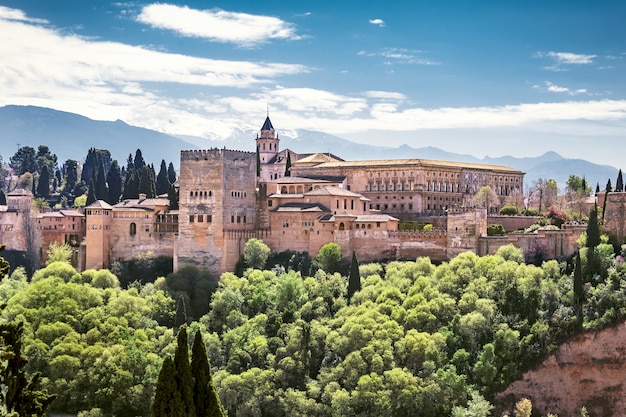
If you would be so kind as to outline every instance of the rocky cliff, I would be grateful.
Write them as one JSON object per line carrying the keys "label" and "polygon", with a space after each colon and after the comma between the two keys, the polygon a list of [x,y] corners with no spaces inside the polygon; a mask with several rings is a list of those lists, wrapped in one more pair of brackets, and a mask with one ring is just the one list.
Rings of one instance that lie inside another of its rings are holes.
{"label": "rocky cliff", "polygon": [[554,413],[561,417],[575,416],[581,406],[586,406],[589,415],[595,417],[626,416],[626,322],[622,322],[614,326],[600,331],[581,334],[560,346],[557,352],[546,359],[539,367],[524,374],[521,380],[515,382],[497,396],[497,401],[503,405],[503,409],[510,409],[511,405],[523,398],[528,398],[532,401],[533,409],[544,415]]}

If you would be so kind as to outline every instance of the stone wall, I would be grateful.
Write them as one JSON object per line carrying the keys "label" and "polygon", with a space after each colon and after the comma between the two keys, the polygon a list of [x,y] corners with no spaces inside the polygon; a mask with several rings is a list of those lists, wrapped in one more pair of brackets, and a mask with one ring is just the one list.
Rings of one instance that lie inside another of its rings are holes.
{"label": "stone wall", "polygon": [[179,202],[179,231],[174,258],[174,270],[184,265],[191,264],[206,268],[217,274],[226,270],[233,270],[239,258],[240,248],[239,240],[227,239],[225,230],[253,231],[255,227],[257,209],[256,172],[256,153],[221,149],[211,149],[198,151],[181,151]]}
{"label": "stone wall", "polygon": [[544,217],[538,216],[513,216],[493,215],[488,216],[488,225],[495,224],[501,224],[505,230],[505,231],[510,232],[518,230],[524,230],[534,224]]}
{"label": "stone wall", "polygon": [[604,228],[608,230],[616,236],[618,242],[623,243],[626,235],[626,192],[613,192],[608,194],[606,203],[606,207],[604,217]]}

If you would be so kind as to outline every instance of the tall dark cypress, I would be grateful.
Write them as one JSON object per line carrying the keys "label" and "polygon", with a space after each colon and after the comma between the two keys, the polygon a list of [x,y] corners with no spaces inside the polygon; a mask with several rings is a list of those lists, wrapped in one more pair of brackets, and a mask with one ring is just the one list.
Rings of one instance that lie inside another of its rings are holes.
{"label": "tall dark cypress", "polygon": [[170,184],[169,188],[168,189],[169,209],[172,210],[178,210],[179,208],[179,193],[174,185],[175,184]]}
{"label": "tall dark cypress", "polygon": [[45,198],[49,196],[50,192],[50,173],[47,166],[45,165],[41,168],[41,173],[39,177],[37,188],[37,196]]}
{"label": "tall dark cypress", "polygon": [[93,179],[90,182],[90,184],[87,195],[86,206],[88,206],[97,201],[97,198],[95,192],[95,187]]}
{"label": "tall dark cypress", "polygon": [[198,330],[195,335],[192,350],[191,368],[192,370],[194,385],[193,393],[196,416],[201,417],[218,417],[225,416],[225,412],[222,407],[221,402],[213,384],[211,373],[210,364],[200,330]]}
{"label": "tall dark cypress", "polygon": [[287,149],[286,153],[287,153],[286,161],[284,177],[289,177],[290,175],[290,169],[292,164],[291,159],[290,153]]}
{"label": "tall dark cypress", "polygon": [[0,205],[7,205],[7,197],[5,192],[4,189],[0,189]]}
{"label": "tall dark cypress", "polygon": [[107,173],[107,181],[109,188],[109,196],[106,201],[110,204],[115,204],[119,202],[120,197],[122,193],[122,177],[120,167],[117,160],[113,160],[113,161]]}
{"label": "tall dark cypress", "polygon": [[592,250],[601,243],[599,226],[598,225],[598,218],[597,207],[594,207],[590,212],[589,219],[586,231],[587,233],[587,237],[586,246]]}
{"label": "tall dark cypress", "polygon": [[361,289],[361,285],[359,268],[359,264],[354,250],[353,253],[351,264],[349,280],[348,285],[348,302],[352,298],[353,294]]}
{"label": "tall dark cypress", "polygon": [[144,165],[144,166],[139,174],[138,194],[146,194],[146,198],[153,198],[156,196],[156,192],[154,182],[153,170],[148,165]]}
{"label": "tall dark cypress", "polygon": [[159,172],[156,178],[156,195],[167,194],[170,183],[168,179],[167,167],[165,161],[162,159]]}
{"label": "tall dark cypress", "polygon": [[173,184],[176,180],[177,179],[176,172],[174,166],[172,162],[170,162],[168,166],[168,170],[167,175],[168,173],[168,180],[170,184]]}
{"label": "tall dark cypress", "polygon": [[256,150],[256,176],[259,177],[260,177],[261,173],[261,165],[259,148],[257,145]]}
{"label": "tall dark cypress", "polygon": [[98,171],[95,182],[96,186],[95,194],[97,199],[107,201],[109,198],[109,188],[107,184],[106,179],[105,171],[103,162],[99,163]]}
{"label": "tall dark cypress", "polygon": [[143,158],[142,153],[140,149],[137,149],[135,155],[133,162],[133,164],[135,171],[141,171],[144,166],[145,166],[145,162]]}
{"label": "tall dark cypress", "polygon": [[186,417],[184,410],[185,408],[176,384],[176,369],[173,361],[171,357],[167,356],[164,361],[160,372],[158,378],[155,390],[155,396],[151,407],[152,413],[152,417]]}
{"label": "tall dark cypress", "polygon": [[183,415],[187,417],[196,417],[193,395],[193,377],[189,360],[189,350],[188,345],[187,330],[186,326],[182,326],[178,332],[177,347],[174,360],[176,385],[183,403]]}
{"label": "tall dark cypress", "polygon": [[138,174],[134,170],[127,173],[125,180],[123,192],[123,199],[134,199],[138,198],[139,190],[139,181]]}
{"label": "tall dark cypress", "polygon": [[615,191],[618,192],[623,192],[624,190],[624,186],[622,174],[622,170],[620,169],[618,173],[618,178],[617,176]]}
{"label": "tall dark cypress", "polygon": [[575,264],[573,288],[574,292],[574,309],[577,319],[577,324],[578,328],[582,328],[583,322],[583,314],[584,290],[582,268],[580,254],[579,250],[576,253]]}

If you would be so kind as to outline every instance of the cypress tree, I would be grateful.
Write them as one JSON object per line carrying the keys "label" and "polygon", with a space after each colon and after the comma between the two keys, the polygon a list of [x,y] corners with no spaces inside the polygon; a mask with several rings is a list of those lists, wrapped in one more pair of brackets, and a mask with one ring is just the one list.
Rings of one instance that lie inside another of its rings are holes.
{"label": "cypress tree", "polygon": [[576,314],[577,320],[577,325],[579,329],[582,328],[583,320],[582,310],[582,306],[584,301],[584,293],[583,278],[581,262],[580,253],[581,252],[577,251],[575,260],[574,281],[573,285],[574,295],[574,309]]}
{"label": "cypress tree", "polygon": [[106,182],[106,178],[104,166],[103,162],[99,162],[98,172],[96,178],[96,183],[95,181],[96,187],[95,192],[97,199],[107,201],[109,198],[109,190],[108,186]]}
{"label": "cypress tree", "polygon": [[78,162],[75,160],[69,159],[63,164],[65,175],[65,185],[64,190],[71,192],[74,188],[77,183],[78,179]]}
{"label": "cypress tree", "polygon": [[130,173],[130,172],[135,170],[134,168],[134,164],[132,154],[129,153],[126,164],[126,173]]}
{"label": "cypress tree", "polygon": [[352,261],[351,264],[349,280],[348,285],[348,300],[350,300],[354,293],[361,289],[361,285],[359,268],[359,264],[356,255],[355,251],[353,251]]}
{"label": "cypress tree", "polygon": [[256,176],[259,177],[261,176],[261,165],[259,148],[257,145],[256,152]]}
{"label": "cypress tree", "polygon": [[289,177],[290,175],[290,169],[292,164],[291,162],[291,158],[290,153],[287,149],[287,156],[286,161],[284,177]]}
{"label": "cypress tree", "polygon": [[226,415],[216,391],[212,380],[210,364],[200,330],[198,330],[195,335],[192,350],[191,368],[193,376],[194,385],[193,394],[194,398],[195,412],[198,417],[225,417]]}
{"label": "cypress tree", "polygon": [[143,158],[142,153],[140,149],[137,149],[135,155],[133,162],[133,166],[135,171],[141,171],[144,166],[145,166],[145,162]]}
{"label": "cypress tree", "polygon": [[108,204],[115,204],[119,202],[120,197],[122,193],[122,177],[120,167],[117,161],[118,160],[114,160],[111,165],[107,173],[107,181],[109,188],[109,196],[107,200]]}
{"label": "cypress tree", "polygon": [[590,212],[589,217],[589,221],[587,227],[586,234],[587,232],[586,246],[592,250],[601,243],[599,226],[598,225],[598,218],[597,207],[594,207]]}
{"label": "cypress tree", "polygon": [[168,180],[170,184],[176,183],[175,182],[177,177],[176,176],[176,172],[174,166],[172,162],[170,162],[168,166],[168,173],[167,171],[168,176]]}
{"label": "cypress tree", "polygon": [[154,182],[153,170],[147,165],[144,165],[140,173],[139,177],[138,194],[146,194],[146,198],[153,198],[156,196],[156,192]]}
{"label": "cypress tree", "polygon": [[172,210],[178,210],[179,208],[179,193],[174,185],[175,184],[170,184],[170,185],[168,189],[169,209]]}
{"label": "cypress tree", "polygon": [[45,164],[42,168],[37,187],[37,195],[45,198],[49,196],[50,192],[50,173],[47,166]]}
{"label": "cypress tree", "polygon": [[81,181],[87,184],[92,178],[92,177],[95,172],[95,148],[90,148],[84,162],[81,173]]}
{"label": "cypress tree", "polygon": [[196,417],[193,395],[193,377],[189,359],[189,351],[186,325],[179,329],[177,341],[177,347],[174,359],[175,375],[176,385],[181,399],[183,403],[183,415],[187,417]]}
{"label": "cypress tree", "polygon": [[86,206],[88,206],[93,203],[97,201],[96,195],[95,192],[95,186],[92,178],[90,182],[90,184],[87,195]]}
{"label": "cypress tree", "polygon": [[6,206],[7,204],[7,197],[5,192],[4,189],[0,189],[0,205],[2,205]]}
{"label": "cypress tree", "polygon": [[184,405],[176,384],[176,369],[171,356],[167,356],[164,361],[160,372],[158,378],[155,390],[155,394],[151,409],[152,411],[152,417],[186,417],[184,411]]}
{"label": "cypress tree", "polygon": [[168,175],[166,163],[163,159],[160,166],[160,170],[156,178],[156,195],[161,195],[167,193],[169,188],[170,183],[168,179]]}
{"label": "cypress tree", "polygon": [[123,199],[134,199],[138,198],[139,190],[139,182],[138,175],[135,171],[131,171],[127,173],[123,191]]}
{"label": "cypress tree", "polygon": [[624,187],[622,174],[622,170],[620,169],[618,173],[615,190],[616,192],[620,192],[624,191]]}

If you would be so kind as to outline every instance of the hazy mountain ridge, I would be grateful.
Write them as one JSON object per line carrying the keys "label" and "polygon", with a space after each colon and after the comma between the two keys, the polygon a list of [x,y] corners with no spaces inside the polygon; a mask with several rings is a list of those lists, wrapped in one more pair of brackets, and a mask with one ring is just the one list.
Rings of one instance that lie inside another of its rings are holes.
{"label": "hazy mountain ridge", "polygon": [[[255,151],[255,137],[261,124],[255,129],[249,122],[233,128],[230,136],[219,140],[183,135],[173,136],[148,129],[131,126],[120,120],[114,122],[93,120],[76,114],[32,106],[10,106],[0,107],[0,153],[6,162],[15,153],[18,145],[35,147],[45,143],[58,157],[60,163],[69,158],[82,162],[90,147],[108,149],[116,160],[124,164],[129,154],[140,148],[146,161],[158,165],[162,158],[178,167],[180,150],[204,148],[222,148]],[[553,178],[563,188],[570,174],[584,176],[594,189],[597,182],[602,189],[610,177],[613,183],[617,176],[618,169],[612,166],[595,164],[584,160],[564,158],[554,151],[535,157],[518,158],[511,156],[477,158],[471,155],[450,152],[431,146],[414,148],[406,144],[396,148],[361,144],[322,132],[305,130],[283,130],[277,129],[281,149],[288,148],[300,153],[328,152],[347,160],[396,159],[416,158],[490,164],[509,166],[526,172],[525,181],[527,187],[539,178]]]}

